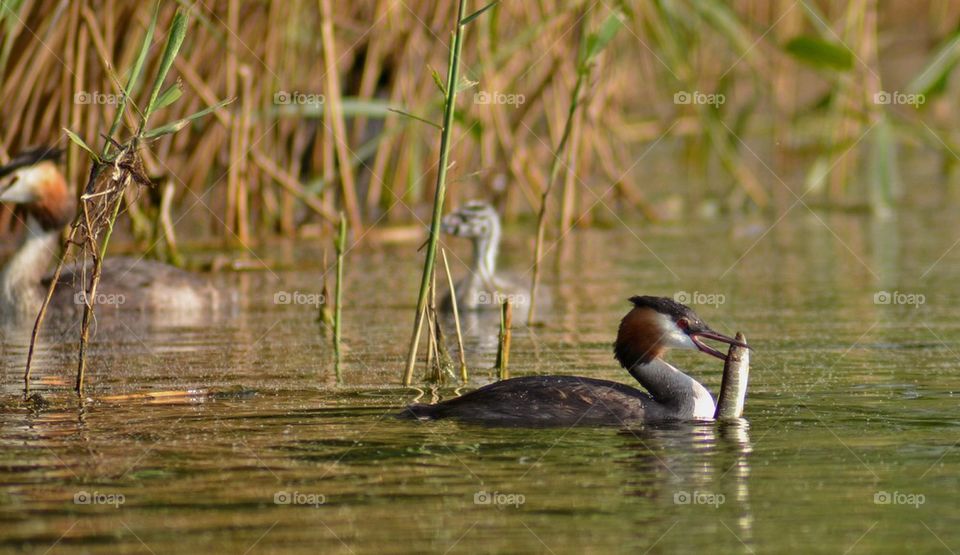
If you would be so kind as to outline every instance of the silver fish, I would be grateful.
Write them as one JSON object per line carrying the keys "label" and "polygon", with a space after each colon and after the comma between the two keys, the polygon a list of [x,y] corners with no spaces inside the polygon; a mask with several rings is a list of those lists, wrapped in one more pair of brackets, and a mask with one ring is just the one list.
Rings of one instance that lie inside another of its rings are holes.
{"label": "silver fish", "polygon": [[[741,417],[743,412],[748,383],[749,371],[749,349],[732,344],[729,349],[724,369],[719,397],[716,407],[714,420],[722,420],[737,419]],[[742,333],[738,332],[735,339],[739,342],[746,343],[745,337]]]}

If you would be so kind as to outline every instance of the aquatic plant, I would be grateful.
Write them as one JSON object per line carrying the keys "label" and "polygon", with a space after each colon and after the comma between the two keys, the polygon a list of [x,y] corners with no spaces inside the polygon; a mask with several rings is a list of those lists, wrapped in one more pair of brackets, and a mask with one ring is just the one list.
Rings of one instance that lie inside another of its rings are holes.
{"label": "aquatic plant", "polygon": [[451,274],[445,250],[441,248],[441,256],[443,260],[447,282],[450,294],[452,314],[454,318],[455,328],[458,346],[460,377],[462,383],[468,382],[468,373],[459,314],[459,310],[454,281]]}
{"label": "aquatic plant", "polygon": [[499,379],[504,380],[509,378],[509,359],[512,337],[512,307],[509,298],[504,300],[500,308],[500,327],[498,337],[498,348],[495,366],[498,372]]}
{"label": "aquatic plant", "polygon": [[[120,103],[101,150],[97,152],[77,133],[69,129],[63,129],[71,141],[88,153],[92,162],[89,178],[80,197],[80,209],[68,233],[59,262],[33,329],[24,376],[25,393],[29,393],[29,381],[34,350],[48,305],[56,288],[65,263],[74,248],[79,249],[78,255],[84,264],[91,262],[89,284],[82,284],[84,295],[84,308],[79,341],[79,356],[75,390],[80,395],[83,390],[90,327],[93,317],[102,267],[120,209],[129,188],[151,185],[143,166],[141,151],[144,144],[177,132],[196,120],[227,104],[230,99],[174,121],[154,128],[147,128],[153,114],[177,101],[182,96],[182,83],[178,81],[164,89],[164,83],[185,38],[189,21],[185,11],[178,9],[173,19],[149,94],[141,109],[132,99],[139,92],[141,73],[152,43],[159,11],[158,3],[135,62],[124,86],[114,74],[114,82],[120,91]],[[140,114],[131,136],[121,143],[118,139],[124,115],[128,104]]]}
{"label": "aquatic plant", "polygon": [[444,95],[444,114],[441,129],[440,148],[437,177],[431,223],[413,328],[403,380],[404,386],[411,383],[430,286],[434,276],[437,249],[446,189],[446,177],[450,164],[449,158],[452,141],[452,135],[457,94],[463,87],[460,80],[460,67],[464,34],[466,26],[494,6],[494,2],[468,15],[466,11],[466,0],[460,0],[458,8],[453,41],[450,48],[448,71],[445,83],[435,76],[436,83]]}
{"label": "aquatic plant", "polygon": [[337,366],[339,370],[341,355],[342,312],[344,261],[346,249],[347,221],[345,215],[341,212],[337,238],[335,246],[337,255],[336,266],[336,274],[337,274],[335,307],[333,323],[334,335],[334,347]]}

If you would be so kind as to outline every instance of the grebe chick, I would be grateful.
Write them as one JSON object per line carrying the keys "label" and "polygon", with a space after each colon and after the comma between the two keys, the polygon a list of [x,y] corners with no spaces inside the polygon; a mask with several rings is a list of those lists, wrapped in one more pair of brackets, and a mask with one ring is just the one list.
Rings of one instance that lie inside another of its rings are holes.
{"label": "grebe chick", "polygon": [[622,319],[614,349],[615,358],[645,388],[645,392],[617,382],[576,376],[533,376],[508,379],[488,385],[459,397],[432,405],[417,404],[408,406],[400,416],[428,419],[451,418],[479,423],[514,426],[626,425],[633,423],[672,420],[690,420],[709,421],[715,418],[715,404],[710,392],[697,381],[660,358],[671,348],[697,350],[724,360],[728,356],[702,342],[704,338],[746,348],[746,344],[711,330],[689,307],[667,298],[648,296],[631,297],[633,309]]}
{"label": "grebe chick", "polygon": [[[74,205],[64,177],[55,164],[62,151],[43,148],[22,153],[0,169],[0,201],[22,205],[26,216],[25,234],[21,244],[0,272],[0,324],[4,327],[33,324],[53,276],[46,274],[60,251],[60,236],[63,229],[72,222]],[[97,297],[112,299],[119,310],[164,311],[203,311],[214,307],[222,300],[220,292],[205,280],[181,269],[157,262],[128,257],[109,257],[104,261]],[[48,321],[71,319],[83,313],[84,299],[76,294],[76,285],[87,286],[91,268],[73,264],[64,267],[54,296],[48,308]],[[113,312],[102,310],[97,313],[99,318]]]}
{"label": "grebe chick", "polygon": [[[470,239],[473,245],[473,256],[469,274],[455,285],[458,310],[471,310],[498,309],[505,299],[509,299],[515,308],[526,305],[529,301],[529,294],[525,289],[496,276],[496,263],[501,235],[501,225],[498,213],[490,204],[479,201],[471,201],[445,216],[442,221],[441,228],[444,233],[452,236]],[[452,309],[450,292],[447,292],[441,303],[441,308],[448,311]]]}

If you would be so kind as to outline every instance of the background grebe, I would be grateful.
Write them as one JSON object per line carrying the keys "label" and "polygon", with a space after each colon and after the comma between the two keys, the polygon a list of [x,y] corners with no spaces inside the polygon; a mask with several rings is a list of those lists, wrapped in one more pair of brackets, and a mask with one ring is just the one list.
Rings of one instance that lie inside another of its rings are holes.
{"label": "background grebe", "polygon": [[619,425],[644,421],[679,420],[714,420],[715,408],[713,397],[703,385],[662,359],[662,355],[670,348],[698,350],[724,360],[728,356],[702,342],[703,337],[746,348],[746,344],[711,330],[689,307],[667,298],[637,295],[630,299],[634,307],[621,321],[614,349],[615,357],[647,391],[641,391],[618,382],[573,376],[531,376],[500,381],[453,399],[433,405],[413,404],[400,415],[425,419],[450,418],[493,424],[516,425]]}
{"label": "background grebe", "polygon": [[[496,263],[501,235],[501,225],[498,213],[490,204],[479,201],[471,201],[444,217],[441,226],[444,233],[453,236],[470,239],[473,245],[473,256],[469,274],[455,285],[458,309],[463,310],[498,309],[504,298],[509,298],[514,307],[526,305],[529,300],[529,295],[525,289],[496,276]],[[448,311],[451,307],[450,295],[448,291],[441,303],[441,307]]]}
{"label": "background grebe", "polygon": [[[40,148],[22,153],[0,169],[0,179],[5,182],[0,188],[0,201],[22,205],[26,214],[26,228],[22,243],[0,272],[0,324],[5,327],[33,324],[53,276],[45,275],[60,251],[60,233],[73,219],[74,205],[64,177],[54,164],[62,152],[56,149]],[[221,302],[220,292],[207,281],[181,269],[154,261],[119,256],[106,258],[97,295],[123,301],[115,304],[120,310],[185,311],[203,311]],[[76,264],[64,267],[59,285],[49,307],[49,321],[77,316],[82,313],[83,299],[76,296],[77,284],[85,285],[90,276],[81,265]],[[99,318],[112,312],[102,310],[97,313]]]}

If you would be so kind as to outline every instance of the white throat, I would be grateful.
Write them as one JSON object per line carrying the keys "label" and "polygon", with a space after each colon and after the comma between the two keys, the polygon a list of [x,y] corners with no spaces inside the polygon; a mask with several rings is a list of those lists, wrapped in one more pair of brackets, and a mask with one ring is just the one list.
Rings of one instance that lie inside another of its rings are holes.
{"label": "white throat", "polygon": [[4,322],[23,317],[35,316],[42,301],[40,290],[40,283],[51,262],[56,256],[59,240],[59,230],[44,230],[33,217],[28,217],[24,240],[16,252],[0,272],[0,315]]}
{"label": "white throat", "polygon": [[663,405],[679,418],[699,420],[713,420],[715,411],[715,403],[711,394],[702,384],[660,358],[656,358],[648,363],[638,363],[628,370],[631,374],[650,394],[656,402]]}

